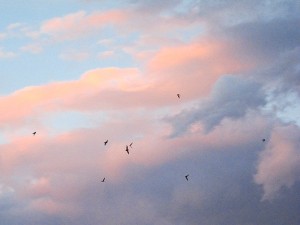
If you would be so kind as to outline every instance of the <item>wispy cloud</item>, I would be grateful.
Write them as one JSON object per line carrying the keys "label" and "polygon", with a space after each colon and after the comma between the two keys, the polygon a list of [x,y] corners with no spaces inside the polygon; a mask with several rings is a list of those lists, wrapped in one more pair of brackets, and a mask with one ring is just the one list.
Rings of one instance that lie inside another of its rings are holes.
{"label": "wispy cloud", "polygon": [[46,34],[58,41],[61,40],[70,40],[85,36],[89,34],[101,31],[105,27],[109,25],[116,24],[119,22],[123,21],[126,14],[118,10],[110,11],[96,12],[89,14],[84,11],[79,11],[81,12],[74,13],[61,17],[54,18],[46,21],[41,25],[40,30],[41,34]]}
{"label": "wispy cloud", "polygon": [[5,59],[13,58],[17,56],[17,53],[16,53],[12,51],[7,51],[2,49],[4,48],[0,48],[0,58]]}
{"label": "wispy cloud", "polygon": [[22,47],[21,48],[22,51],[27,52],[34,54],[36,54],[41,53],[43,49],[41,45],[39,44],[28,44],[30,45],[26,45]]}
{"label": "wispy cloud", "polygon": [[110,50],[106,51],[104,51],[99,53],[98,56],[100,59],[104,58],[108,58],[113,56],[114,55],[114,51]]}
{"label": "wispy cloud", "polygon": [[68,52],[62,53],[59,55],[59,59],[60,58],[64,60],[71,61],[76,61],[78,62],[83,61],[88,59],[90,55],[89,54],[88,52],[78,52],[72,51],[74,52]]}

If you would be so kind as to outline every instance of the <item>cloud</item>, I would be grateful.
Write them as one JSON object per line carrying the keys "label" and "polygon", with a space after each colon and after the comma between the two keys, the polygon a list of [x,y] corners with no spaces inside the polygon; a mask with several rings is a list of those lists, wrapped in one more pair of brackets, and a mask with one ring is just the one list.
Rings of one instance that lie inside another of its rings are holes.
{"label": "cloud", "polygon": [[[297,3],[293,1],[164,1],[146,1],[131,2],[107,11],[82,11],[43,21],[39,30],[33,33],[38,43],[71,42],[59,44],[76,44],[95,34],[93,41],[101,40],[99,44],[108,48],[111,43],[114,51],[119,47],[136,57],[131,68],[101,68],[88,70],[72,80],[57,81],[24,88],[0,98],[0,125],[6,141],[0,145],[0,216],[2,225],[21,224],[25,225],[40,224],[124,224],[193,225],[246,224],[299,225],[300,170],[299,166],[299,127],[291,122],[284,124],[269,105],[296,94],[292,104],[298,105],[299,81],[299,49],[297,25]],[[64,132],[49,124],[49,120],[55,113],[56,119],[52,121],[68,126],[61,113],[70,116],[72,111],[79,114],[89,126],[74,126]],[[86,54],[75,49],[69,52],[61,51],[60,57],[69,60],[85,60]],[[108,27],[119,32],[111,40],[103,39],[101,32]],[[125,146],[132,142],[129,156],[125,151]],[[191,28],[196,30],[192,35],[184,33]],[[38,132],[36,136],[31,135],[33,126]],[[188,183],[184,177],[187,173],[191,175]],[[103,142],[108,139],[109,143],[104,147]],[[176,93],[181,93],[181,99],[177,98]],[[100,182],[104,176],[107,182]]]}
{"label": "cloud", "polygon": [[[224,74],[229,73],[234,73],[245,70],[248,66],[242,64],[242,62],[235,61],[235,57],[228,53],[224,43],[212,42],[207,42],[203,39],[198,42],[189,44],[184,44],[178,47],[171,47],[163,49],[154,54],[146,68],[143,72],[134,68],[123,69],[113,68],[91,70],[84,74],[79,80],[52,83],[35,87],[30,87],[16,92],[10,95],[1,97],[0,102],[6,106],[2,114],[2,120],[16,123],[20,119],[30,118],[36,116],[40,113],[53,112],[57,110],[64,110],[91,111],[105,109],[116,109],[166,106],[175,104],[176,100],[176,93],[181,93],[187,101],[196,99],[200,96],[206,96],[215,81]],[[70,54],[62,54],[61,57],[66,60],[83,60],[87,57],[87,53],[75,52],[70,52]],[[27,103],[18,103],[18,110],[14,109],[17,102],[23,102],[25,98]],[[48,106],[41,111],[40,109],[41,105]],[[193,54],[189,54],[190,50],[193,50]],[[127,99],[127,101],[121,101],[122,98]],[[195,80],[201,81],[200,85]],[[185,78],[182,74],[188,74]]]}
{"label": "cloud", "polygon": [[7,35],[7,33],[1,32],[0,33],[0,40],[2,40],[6,39]]}
{"label": "cloud", "polygon": [[81,11],[74,13],[61,17],[50,19],[44,22],[43,23],[40,28],[40,33],[49,35],[57,41],[70,40],[85,36],[89,34],[94,33],[99,31],[105,27],[120,22],[124,19],[125,14],[122,11],[116,10],[114,11],[100,11],[89,14],[88,15],[85,11]]}
{"label": "cloud", "polygon": [[137,11],[143,11],[147,13],[151,12],[150,13],[163,11],[167,9],[169,10],[172,8],[174,8],[182,1],[178,0],[167,0],[163,1],[153,0],[154,1],[148,0],[144,0],[140,1],[134,0],[128,0],[129,3],[136,8]]}
{"label": "cloud", "polygon": [[16,53],[12,51],[7,51],[3,50],[0,46],[0,59],[6,59],[13,58],[17,56],[17,53]]}
{"label": "cloud", "polygon": [[260,84],[256,83],[255,81],[247,80],[243,77],[227,76],[222,76],[216,83],[209,97],[201,101],[198,106],[190,110],[186,110],[166,120],[171,121],[174,127],[174,131],[173,136],[179,135],[187,131],[187,129],[197,122],[202,122],[206,132],[210,131],[224,119],[227,118],[236,119],[244,117],[250,110],[256,110],[261,107],[266,103],[265,99],[265,95],[261,88]]}
{"label": "cloud", "polygon": [[[104,122],[95,123],[95,127],[76,130],[55,136],[40,133],[36,136],[14,138],[9,144],[1,145],[1,172],[2,178],[13,187],[19,199],[9,198],[15,205],[4,214],[8,224],[13,223],[14,218],[24,218],[22,224],[28,225],[45,221],[52,221],[57,224],[65,223],[79,225],[87,221],[91,224],[131,224],[135,222],[146,225],[150,221],[154,221],[158,224],[197,224],[200,220],[206,225],[212,224],[216,225],[222,222],[233,224],[237,221],[243,224],[258,224],[266,220],[276,225],[280,225],[284,216],[276,212],[276,207],[286,200],[293,205],[292,210],[284,209],[285,213],[296,216],[290,219],[289,224],[296,225],[297,217],[295,195],[285,196],[277,204],[269,206],[260,206],[260,192],[252,181],[252,173],[255,168],[256,154],[264,147],[260,137],[267,137],[271,131],[270,121],[263,117],[257,112],[248,112],[246,116],[235,119],[228,119],[209,133],[197,132],[171,139],[167,138],[169,133],[168,126],[157,119],[152,110],[147,113],[139,110],[124,110],[110,113]],[[125,153],[125,145],[134,141],[130,156]],[[185,173],[190,173],[190,181],[186,182],[184,178]],[[109,146],[104,146],[103,141],[109,138]],[[100,182],[103,176],[107,178],[105,183]],[[258,213],[262,210],[271,213]],[[107,73],[108,78],[112,75]]]}
{"label": "cloud", "polygon": [[35,44],[37,43],[33,44],[26,45],[22,47],[21,48],[22,51],[27,52],[34,54],[37,54],[42,52],[43,48],[40,44]]}
{"label": "cloud", "polygon": [[277,60],[277,56],[287,51],[291,51],[295,48],[300,45],[300,33],[297,29],[293,29],[298,26],[299,19],[293,18],[282,18],[264,22],[262,21],[257,21],[246,23],[241,24],[228,28],[224,28],[221,32],[221,34],[217,32],[216,34],[224,37],[225,38],[230,39],[234,41],[234,47],[241,51],[246,52],[244,57],[248,57],[254,59],[258,62],[260,61],[265,63],[265,64],[270,62],[272,63]]}
{"label": "cloud", "polygon": [[[28,137],[25,144],[24,140],[17,140],[11,145],[2,147],[1,155],[9,159],[13,156],[19,158],[9,173],[5,174],[10,160],[6,160],[1,169],[2,178],[12,180],[19,175],[23,178],[14,187],[19,197],[17,204],[14,208],[19,208],[19,213],[11,209],[4,215],[13,215],[17,218],[27,217],[23,224],[28,225],[33,223],[33,218],[25,215],[34,215],[36,221],[45,221],[51,219],[58,223],[82,224],[84,220],[91,224],[99,223],[110,224],[131,224],[135,222],[146,225],[150,221],[155,221],[155,224],[198,224],[199,220],[206,224],[219,225],[222,221],[231,224],[237,221],[244,224],[259,224],[263,221],[267,220],[279,225],[285,215],[276,213],[276,207],[286,201],[294,207],[289,210],[285,208],[283,212],[297,217],[291,217],[289,224],[296,225],[298,216],[297,212],[295,195],[286,196],[273,205],[260,205],[260,192],[252,182],[251,178],[257,152],[264,146],[261,140],[261,133],[270,131],[262,118],[258,114],[249,116],[246,120],[227,121],[223,127],[219,127],[207,135],[199,133],[192,136],[171,140],[165,139],[164,133],[156,134],[162,129],[154,125],[155,119],[145,120],[145,115],[137,120],[136,113],[128,112],[131,117],[114,124],[111,119],[97,128],[89,129],[83,129],[55,137],[43,136]],[[124,150],[125,145],[134,135],[140,133],[145,134],[141,140],[135,140],[129,157]],[[107,147],[103,145],[104,136],[112,137]],[[185,173],[190,173],[190,179],[187,183],[184,178]],[[111,170],[115,163],[120,163],[115,172]],[[100,182],[103,175],[107,178],[105,183]],[[113,173],[120,174],[116,178]],[[12,224],[12,217],[8,221]],[[13,154],[10,149],[16,150]],[[126,138],[122,137],[126,133]]]}
{"label": "cloud", "polygon": [[104,51],[98,54],[98,57],[101,59],[109,58],[113,56],[115,53],[114,51],[108,50],[109,51]]}
{"label": "cloud", "polygon": [[97,44],[101,45],[108,46],[112,44],[113,44],[113,40],[108,38],[104,39],[102,39],[97,42]]}
{"label": "cloud", "polygon": [[297,59],[299,58],[300,54],[300,42],[298,47],[284,52],[276,59],[276,61],[266,69],[262,71],[259,75],[262,76],[265,81],[270,88],[275,96],[279,96],[281,94],[285,93],[294,92],[300,95],[300,81],[299,77],[300,73],[300,65]]}
{"label": "cloud", "polygon": [[22,23],[16,22],[18,23],[13,23],[8,25],[6,28],[7,30],[11,30],[18,29],[24,26],[24,24]]}
{"label": "cloud", "polygon": [[[104,69],[93,70],[86,73],[79,80],[62,82],[55,82],[45,85],[25,88],[7,96],[2,96],[0,99],[1,105],[5,107],[2,108],[2,121],[11,122],[31,116],[37,115],[38,113],[45,112],[54,111],[62,107],[63,108],[67,107],[76,108],[75,99],[77,99],[77,103],[79,95],[85,98],[99,91],[115,87],[115,85],[111,80],[116,80],[117,81],[116,85],[122,87],[123,83],[127,87],[126,80],[128,79],[126,75],[137,76],[137,70],[131,69],[106,68]],[[43,105],[48,107],[43,107],[43,111],[38,110]]]}
{"label": "cloud", "polygon": [[62,53],[60,54],[59,57],[60,58],[67,61],[73,61],[80,62],[84,61],[88,59],[90,55],[88,52],[80,52],[70,51],[72,52],[68,52]]}
{"label": "cloud", "polygon": [[202,19],[207,23],[212,24],[217,28],[220,26],[229,26],[241,24],[250,22],[259,21],[269,21],[275,19],[290,17],[291,18],[298,17],[297,11],[298,11],[300,6],[299,3],[292,0],[287,0],[271,1],[265,0],[261,1],[257,0],[253,1],[247,1],[227,0],[222,2],[215,0],[207,2],[199,0],[189,1],[188,7],[190,15],[194,17],[198,17]]}
{"label": "cloud", "polygon": [[256,183],[262,185],[264,192],[263,200],[271,200],[275,198],[279,192],[283,187],[290,187],[296,182],[300,180],[300,159],[299,154],[300,140],[299,142],[300,135],[300,131],[299,127],[290,125],[291,126],[276,127],[272,133],[271,137],[264,151],[261,152],[257,169],[257,172],[254,177]]}

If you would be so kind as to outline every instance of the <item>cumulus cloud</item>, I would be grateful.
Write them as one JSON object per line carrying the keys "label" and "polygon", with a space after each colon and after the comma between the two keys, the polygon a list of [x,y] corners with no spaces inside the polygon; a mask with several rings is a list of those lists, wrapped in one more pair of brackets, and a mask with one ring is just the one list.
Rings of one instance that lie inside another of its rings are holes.
{"label": "cumulus cloud", "polygon": [[264,71],[259,75],[262,75],[264,79],[268,82],[268,86],[274,91],[274,95],[279,95],[283,93],[295,92],[300,96],[300,65],[298,59],[300,55],[300,43],[297,47],[288,51],[284,51],[271,66]]}
{"label": "cumulus cloud", "polygon": [[[6,215],[13,215],[17,218],[25,217],[23,224],[27,225],[50,219],[55,224],[65,223],[80,224],[87,220],[89,224],[101,223],[108,224],[116,224],[120,223],[131,224],[135,222],[147,225],[151,220],[156,224],[198,224],[199,220],[206,224],[218,224],[225,221],[229,224],[238,222],[245,224],[258,224],[265,220],[280,225],[285,214],[276,214],[276,208],[282,201],[270,207],[260,205],[260,192],[252,182],[251,178],[256,154],[263,146],[260,133],[254,131],[269,130],[264,124],[264,120],[258,114],[239,121],[227,121],[227,125],[214,130],[208,135],[198,134],[174,141],[163,139],[164,134],[152,136],[157,129],[157,125],[153,126],[148,121],[140,120],[133,124],[136,119],[131,111],[131,118],[124,122],[119,121],[118,126],[108,121],[106,125],[95,129],[84,129],[53,138],[47,136],[34,140],[27,139],[26,149],[32,149],[24,152],[24,142],[15,141],[13,145],[2,147],[2,156],[19,158],[10,173],[5,174],[7,167],[12,161],[6,161],[1,170],[2,176],[9,180],[21,173],[23,178],[29,177],[13,187],[19,195],[19,201],[12,200],[19,211],[8,210],[5,217],[8,225],[14,221]],[[124,150],[126,140],[121,136],[128,132],[127,143],[133,134],[144,133],[143,139],[135,141],[129,157]],[[295,196],[291,194],[290,198],[283,198],[296,209],[283,212],[295,216],[290,219],[289,224],[296,225],[297,215]],[[105,147],[99,137],[108,136],[118,138]],[[113,164],[118,164],[116,172],[119,176],[115,177],[112,170]],[[190,179],[187,183],[184,178],[185,173],[190,173]],[[259,213],[260,210],[271,210],[271,213]],[[103,176],[107,178],[105,183],[100,182]],[[33,217],[26,217],[29,212]],[[16,150],[13,154],[10,149]]]}
{"label": "cumulus cloud", "polygon": [[290,125],[291,126],[280,127],[276,127],[273,131],[270,139],[264,151],[261,152],[257,169],[257,172],[254,178],[256,183],[262,185],[264,192],[263,200],[270,200],[275,198],[280,190],[284,187],[290,187],[296,182],[300,180],[300,156],[299,152],[300,144],[299,137],[300,139],[300,131],[299,127]]}
{"label": "cumulus cloud", "polygon": [[201,101],[196,108],[190,110],[186,110],[177,115],[172,118],[166,119],[172,121],[174,128],[174,136],[184,133],[189,127],[198,122],[202,122],[206,132],[210,131],[224,119],[227,118],[236,119],[244,117],[250,110],[256,110],[265,104],[265,95],[261,87],[261,85],[253,81],[244,79],[243,77],[223,76],[216,83],[209,97]]}

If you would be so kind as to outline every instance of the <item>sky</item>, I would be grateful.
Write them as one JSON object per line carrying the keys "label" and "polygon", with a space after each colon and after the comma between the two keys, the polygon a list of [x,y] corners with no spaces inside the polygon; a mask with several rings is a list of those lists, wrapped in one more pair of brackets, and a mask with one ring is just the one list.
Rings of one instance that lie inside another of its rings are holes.
{"label": "sky", "polygon": [[[296,0],[213,0],[209,1],[195,0],[63,0],[43,1],[0,0],[0,217],[1,225],[85,225],[129,225],[300,225],[300,39],[300,2]],[[127,154],[125,150],[130,143],[134,143]]]}

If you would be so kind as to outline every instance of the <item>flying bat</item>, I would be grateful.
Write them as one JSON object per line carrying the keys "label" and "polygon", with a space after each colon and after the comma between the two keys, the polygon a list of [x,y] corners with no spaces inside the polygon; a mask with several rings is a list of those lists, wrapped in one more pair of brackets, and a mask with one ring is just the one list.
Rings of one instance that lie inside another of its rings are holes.
{"label": "flying bat", "polygon": [[185,177],[188,182],[188,178],[189,174],[185,176]]}

